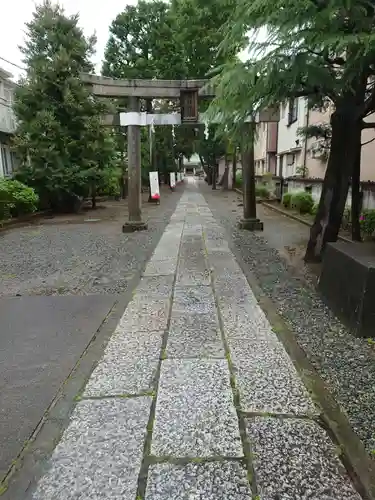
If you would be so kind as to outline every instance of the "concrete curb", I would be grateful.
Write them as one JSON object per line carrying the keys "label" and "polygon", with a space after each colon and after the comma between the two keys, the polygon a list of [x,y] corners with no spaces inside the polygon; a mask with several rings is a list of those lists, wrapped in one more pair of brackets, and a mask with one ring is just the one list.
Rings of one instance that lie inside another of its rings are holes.
{"label": "concrete curb", "polygon": [[45,216],[49,214],[51,212],[47,211],[42,211],[40,212],[36,212],[32,214],[26,215],[28,216],[19,217],[2,221],[0,221],[0,232],[2,232],[8,229],[17,227],[21,227],[27,224]]}
{"label": "concrete curb", "polygon": [[[312,227],[312,223],[311,223],[300,217],[296,215],[290,213],[270,203],[263,201],[260,202],[266,207],[278,213],[298,222],[305,225],[309,227]],[[352,240],[349,239],[343,236],[339,235],[338,238],[339,239],[348,243],[352,243]],[[236,188],[234,191],[235,191],[239,194],[243,195],[242,191]]]}
{"label": "concrete curb", "polygon": [[[312,223],[311,223],[307,221],[302,218],[290,213],[275,206],[270,203],[264,202],[261,203],[266,207],[291,219],[301,223],[309,227],[312,227]],[[339,239],[348,243],[352,243],[352,241],[344,236],[338,235],[338,239]]]}

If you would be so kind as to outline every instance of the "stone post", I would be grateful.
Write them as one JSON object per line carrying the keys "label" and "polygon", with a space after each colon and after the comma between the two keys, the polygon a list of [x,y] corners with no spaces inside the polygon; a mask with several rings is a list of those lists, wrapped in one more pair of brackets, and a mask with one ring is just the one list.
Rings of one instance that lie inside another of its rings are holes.
{"label": "stone post", "polygon": [[[132,232],[147,229],[147,224],[142,220],[141,205],[141,146],[140,125],[129,125],[128,128],[128,221],[125,222],[123,226],[123,232]],[[129,97],[129,111],[133,111],[140,112],[140,107],[139,98],[135,97]]]}
{"label": "stone post", "polygon": [[239,228],[249,230],[263,230],[263,223],[257,218],[256,211],[255,173],[254,150],[255,127],[256,125],[254,120],[249,123],[246,123],[244,129],[245,133],[244,134],[242,146],[242,164],[243,216],[239,223]]}

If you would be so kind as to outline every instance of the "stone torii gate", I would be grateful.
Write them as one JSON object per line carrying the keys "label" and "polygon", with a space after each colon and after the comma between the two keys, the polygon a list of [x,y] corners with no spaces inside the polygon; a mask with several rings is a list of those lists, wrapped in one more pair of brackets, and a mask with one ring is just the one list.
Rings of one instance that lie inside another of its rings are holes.
{"label": "stone torii gate", "polygon": [[[183,123],[198,123],[198,98],[214,98],[213,88],[207,87],[207,80],[127,80],[115,79],[89,74],[82,74],[82,80],[85,85],[89,86],[92,93],[101,98],[114,98],[129,97],[129,109],[127,113],[120,113],[120,125],[128,126],[128,205],[129,219],[123,226],[123,232],[130,232],[147,229],[147,223],[142,219],[141,202],[141,156],[140,127],[151,124],[160,125],[175,125]],[[140,98],[149,99],[181,99],[182,114],[156,114],[152,115],[140,112]]]}
{"label": "stone torii gate", "polygon": [[[130,232],[147,229],[147,223],[142,219],[141,202],[141,156],[140,127],[147,125],[177,125],[182,123],[199,124],[198,98],[211,98],[215,97],[214,87],[208,83],[208,80],[145,80],[137,79],[129,80],[115,79],[89,74],[82,74],[81,77],[84,84],[88,86],[93,94],[102,98],[129,98],[129,111],[125,113],[120,113],[120,125],[128,126],[128,219],[123,226],[123,232]],[[250,230],[263,229],[263,224],[256,216],[255,176],[254,165],[254,144],[251,140],[251,148],[244,151],[243,166],[243,185],[244,215],[240,223],[241,228]],[[168,114],[151,114],[140,112],[140,98],[149,99],[180,99],[181,105],[181,114],[176,113]],[[251,116],[247,119],[250,134],[254,133],[255,124],[261,122],[272,122],[279,121],[279,109],[267,109]],[[114,125],[112,116],[105,124]]]}

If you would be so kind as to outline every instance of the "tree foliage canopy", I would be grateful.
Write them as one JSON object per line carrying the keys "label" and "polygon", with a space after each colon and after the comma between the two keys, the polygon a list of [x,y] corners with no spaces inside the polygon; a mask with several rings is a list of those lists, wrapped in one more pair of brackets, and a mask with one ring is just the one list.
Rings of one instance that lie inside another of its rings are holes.
{"label": "tree foliage canopy", "polygon": [[[102,74],[117,78],[139,78],[150,79],[155,78],[164,79],[207,78],[210,71],[226,59],[227,54],[218,54],[217,47],[224,38],[219,29],[233,10],[234,0],[174,0],[169,4],[159,0],[153,2],[142,0],[135,6],[129,6],[115,18],[110,28],[110,36],[106,48]],[[217,140],[207,141],[203,133],[197,133],[191,125],[175,126],[173,135],[171,127],[157,127],[154,139],[155,153],[154,158],[158,163],[158,168],[168,171],[175,168],[174,158],[189,157],[196,151],[204,157],[212,158],[209,163],[213,165],[217,162],[212,160],[214,151],[218,144]],[[156,107],[176,107],[176,103],[160,102],[155,104]],[[170,153],[165,151],[166,145],[171,143],[171,137],[174,145]],[[216,152],[221,155],[222,148]],[[210,154],[206,155],[210,147]]]}
{"label": "tree foliage canopy", "polygon": [[304,96],[317,100],[328,97],[341,112],[355,107],[355,116],[360,120],[374,109],[375,97],[374,81],[369,79],[374,73],[375,39],[373,31],[375,17],[373,5],[366,0],[300,0],[261,0],[254,2],[247,0],[239,0],[235,9],[225,28],[225,37],[220,49],[225,53],[242,42],[244,49],[248,44],[248,56],[246,61],[232,60],[220,68],[216,79],[218,96],[210,111],[219,109],[229,120],[234,111],[243,119],[250,110],[275,105],[291,97]]}
{"label": "tree foliage canopy", "polygon": [[78,25],[78,16],[67,17],[62,8],[46,1],[37,7],[32,20],[27,25],[27,40],[22,50],[27,70],[26,77],[17,89],[14,109],[19,122],[15,143],[19,155],[22,161],[17,175],[28,184],[36,188],[44,202],[50,205],[66,204],[75,197],[86,195],[90,185],[100,183],[104,170],[112,166],[114,151],[112,140],[107,131],[101,124],[101,115],[105,109],[102,103],[93,98],[82,84],[80,78],[80,72],[91,70],[90,57],[93,53],[94,39],[86,39]]}
{"label": "tree foliage canopy", "polygon": [[364,123],[363,119],[375,110],[375,8],[374,3],[368,0],[239,0],[224,30],[226,35],[220,49],[226,53],[242,42],[244,49],[248,44],[248,56],[246,61],[230,59],[219,69],[215,79],[217,95],[209,110],[209,117],[221,113],[224,128],[230,126],[233,137],[241,127],[246,117],[252,112],[302,96],[308,98],[310,105],[322,105],[327,98],[332,102],[330,151],[322,193],[306,253],[306,260],[320,259],[327,241],[336,241],[351,181],[353,186],[353,211],[358,219],[361,135],[362,128],[375,125]]}

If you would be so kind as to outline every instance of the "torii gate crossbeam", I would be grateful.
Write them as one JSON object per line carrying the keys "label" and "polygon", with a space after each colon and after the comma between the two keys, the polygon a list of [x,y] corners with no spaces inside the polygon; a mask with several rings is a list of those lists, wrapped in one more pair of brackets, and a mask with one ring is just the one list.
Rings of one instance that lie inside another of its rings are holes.
{"label": "torii gate crossbeam", "polygon": [[[208,80],[125,80],[109,78],[90,74],[82,74],[81,78],[84,84],[88,86],[93,94],[99,97],[114,98],[129,97],[129,112],[138,114],[140,110],[140,98],[153,99],[153,98],[178,99],[183,92],[194,92],[202,98],[214,98],[213,88],[207,85]],[[141,150],[140,125],[134,122],[128,125],[128,219],[123,226],[123,232],[130,232],[147,229],[147,223],[142,219],[141,200]]]}
{"label": "torii gate crossbeam", "polygon": [[[214,87],[206,80],[127,80],[115,79],[88,74],[81,74],[82,82],[89,87],[94,95],[101,97],[114,98],[128,97],[130,106],[126,124],[128,128],[128,203],[129,217],[123,226],[123,232],[130,232],[147,229],[147,224],[142,220],[141,201],[141,158],[140,127],[144,120],[140,112],[140,98],[150,99],[155,98],[178,99],[184,94],[191,94],[195,96],[194,112],[188,115],[187,121],[193,125],[199,121],[197,102],[195,98],[211,98],[215,96]],[[262,229],[263,225],[256,216],[255,178],[254,165],[254,144],[251,140],[252,147],[245,154],[246,159],[244,167],[244,186],[243,190],[244,202],[244,216],[240,223],[240,227],[244,229]],[[249,132],[253,136],[255,124],[261,122],[279,122],[279,107],[266,109],[255,114],[250,113],[249,117],[245,124],[250,127]],[[184,102],[181,108],[185,110]]]}

